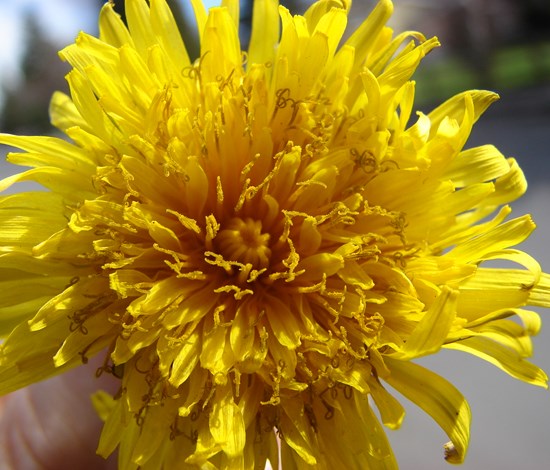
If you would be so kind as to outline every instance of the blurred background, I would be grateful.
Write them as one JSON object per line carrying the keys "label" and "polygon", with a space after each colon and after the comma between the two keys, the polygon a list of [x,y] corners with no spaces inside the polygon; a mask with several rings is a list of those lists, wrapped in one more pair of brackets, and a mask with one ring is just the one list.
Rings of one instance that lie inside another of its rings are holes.
{"label": "blurred background", "polygon": [[[422,31],[427,37],[437,35],[443,45],[425,59],[415,77],[417,81],[417,109],[426,112],[455,93],[469,88],[483,88],[497,91],[501,97],[476,125],[468,146],[494,143],[505,155],[516,157],[527,176],[530,186],[528,194],[514,205],[516,215],[531,213],[540,227],[522,247],[538,259],[546,271],[550,271],[550,154],[550,0],[394,0],[395,13],[390,23],[397,31],[410,30]],[[0,0],[0,131],[21,134],[42,134],[51,132],[47,112],[50,96],[54,90],[68,91],[63,78],[69,68],[57,58],[57,51],[74,40],[80,29],[92,34],[97,34],[97,16],[104,0]],[[454,352],[448,351],[419,361],[453,382],[469,400],[473,413],[471,447],[463,470],[517,469],[536,470],[547,468],[550,461],[550,395],[547,391],[518,382],[481,360]],[[401,430],[388,433],[402,470],[437,470],[449,467],[443,460],[443,448],[447,438],[429,418],[409,403],[407,416]],[[535,362],[550,373],[550,311],[543,314],[544,329],[535,340]],[[192,52],[197,46],[187,0],[167,0],[173,7]],[[354,0],[349,28],[357,27],[376,2],[368,0]],[[250,2],[246,0],[241,2],[242,19],[241,34],[244,48],[249,36]],[[302,13],[310,2],[303,0],[282,0],[283,4],[296,13]],[[21,170],[6,164],[4,156],[7,148],[0,150],[0,178]],[[123,0],[117,0],[116,7],[123,16]],[[219,3],[209,0],[209,6]]]}

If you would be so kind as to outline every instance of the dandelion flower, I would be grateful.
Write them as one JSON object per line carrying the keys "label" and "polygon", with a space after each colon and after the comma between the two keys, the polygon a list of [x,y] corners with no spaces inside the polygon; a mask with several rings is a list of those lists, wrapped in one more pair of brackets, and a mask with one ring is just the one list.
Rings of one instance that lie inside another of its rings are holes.
{"label": "dandelion flower", "polygon": [[[117,395],[95,394],[94,403],[105,423],[97,452],[106,457],[118,447],[120,469],[202,468],[239,469],[263,468],[267,460],[284,468],[355,469],[398,468],[383,428],[398,429],[405,412],[390,390],[395,389],[430,414],[450,438],[444,454],[451,463],[463,461],[469,438],[470,411],[464,397],[448,381],[411,360],[447,348],[474,354],[524,382],[546,387],[547,375],[525,359],[532,353],[530,337],[540,329],[539,317],[524,306],[550,306],[550,278],[530,256],[514,248],[536,227],[528,215],[510,220],[508,203],[523,194],[527,186],[519,166],[490,145],[463,150],[473,124],[498,96],[486,91],[470,91],[455,96],[428,114],[417,113],[411,122],[415,85],[410,79],[420,62],[439,43],[412,31],[395,35],[385,24],[393,11],[389,0],[381,0],[363,24],[343,40],[350,0],[319,0],[302,16],[293,16],[275,0],[255,0],[250,48],[243,53],[238,37],[239,1],[228,0],[207,12],[199,0],[192,0],[200,37],[200,58],[191,62],[166,0],[126,0],[127,27],[107,3],[101,11],[99,39],[83,33],[59,55],[73,67],[67,76],[71,97],[56,92],[51,101],[51,121],[68,139],[1,135],[1,142],[25,150],[9,155],[10,162],[32,168],[1,181],[1,190],[21,181],[36,181],[49,191],[4,195],[0,201],[1,334],[0,392],[4,394],[73,367],[100,353],[105,359],[97,374],[112,373],[121,379]],[[505,259],[507,268],[485,263]]]}

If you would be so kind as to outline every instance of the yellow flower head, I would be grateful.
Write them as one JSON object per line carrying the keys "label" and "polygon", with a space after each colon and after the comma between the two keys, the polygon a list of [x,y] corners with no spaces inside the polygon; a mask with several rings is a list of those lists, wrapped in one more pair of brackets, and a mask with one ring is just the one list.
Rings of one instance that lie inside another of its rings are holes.
{"label": "yellow flower head", "polygon": [[[550,278],[530,256],[513,248],[535,229],[529,215],[508,221],[509,203],[525,192],[526,184],[519,166],[490,145],[463,150],[474,122],[497,97],[494,93],[473,90],[454,97],[427,115],[420,113],[410,125],[415,85],[410,79],[423,57],[439,43],[412,32],[395,35],[385,24],[393,10],[389,0],[381,0],[366,21],[343,41],[350,0],[319,0],[302,16],[293,16],[275,0],[255,0],[251,44],[243,53],[238,37],[239,1],[227,0],[207,13],[199,0],[192,0],[200,37],[200,58],[191,62],[166,0],[126,0],[127,27],[107,3],[101,11],[99,39],[83,33],[60,54],[73,68],[68,75],[71,97],[56,92],[51,105],[51,122],[69,138],[0,136],[1,142],[25,150],[8,156],[11,162],[32,168],[0,182],[2,190],[19,181],[37,181],[49,191],[6,194],[0,200],[1,333],[6,337],[0,352],[0,392],[6,393],[75,366],[100,353],[106,358],[98,373],[114,373],[122,382],[114,398],[100,392],[93,398],[105,424],[97,452],[106,457],[118,447],[120,469],[260,469],[268,458],[275,467],[330,469],[390,469],[398,467],[382,427],[399,428],[405,411],[387,389],[388,384],[428,412],[450,437],[445,453],[450,462],[463,461],[469,438],[469,407],[451,383],[410,360],[448,348],[473,353],[525,382],[546,387],[547,375],[524,359],[531,354],[530,336],[539,331],[539,317],[523,306],[550,306]],[[506,260],[510,268],[483,267],[490,260]]]}

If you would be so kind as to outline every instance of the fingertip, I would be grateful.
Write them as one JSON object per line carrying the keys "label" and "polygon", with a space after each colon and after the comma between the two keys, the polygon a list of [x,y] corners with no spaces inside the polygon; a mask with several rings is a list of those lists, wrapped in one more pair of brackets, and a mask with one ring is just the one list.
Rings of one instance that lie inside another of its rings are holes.
{"label": "fingertip", "polygon": [[52,469],[107,470],[116,469],[116,457],[105,460],[95,453],[102,427],[102,423],[91,404],[91,394],[99,389],[105,389],[113,394],[119,386],[119,380],[105,374],[98,379],[95,374],[99,361],[90,360],[89,364],[81,366],[61,375],[33,385],[0,398],[0,468],[4,470],[41,470]]}

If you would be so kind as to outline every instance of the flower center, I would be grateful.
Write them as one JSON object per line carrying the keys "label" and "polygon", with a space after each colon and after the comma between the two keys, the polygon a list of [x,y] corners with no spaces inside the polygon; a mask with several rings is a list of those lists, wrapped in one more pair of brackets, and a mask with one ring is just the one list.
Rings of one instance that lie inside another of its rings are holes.
{"label": "flower center", "polygon": [[262,225],[260,221],[249,218],[232,218],[218,234],[216,238],[218,248],[226,260],[239,262],[245,264],[252,264],[254,268],[264,268],[268,266],[271,255],[271,250],[268,245],[270,237],[270,233],[262,233]]}

